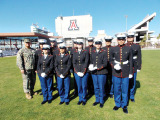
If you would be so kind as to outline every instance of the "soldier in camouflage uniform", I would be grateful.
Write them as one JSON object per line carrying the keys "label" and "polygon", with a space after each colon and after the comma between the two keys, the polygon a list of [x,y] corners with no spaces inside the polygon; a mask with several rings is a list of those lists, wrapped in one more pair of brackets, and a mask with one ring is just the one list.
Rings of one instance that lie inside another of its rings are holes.
{"label": "soldier in camouflage uniform", "polygon": [[31,99],[32,97],[34,87],[36,79],[35,68],[35,50],[30,47],[31,43],[30,39],[26,38],[28,39],[24,39],[25,48],[20,49],[18,53],[17,54],[17,64],[22,74],[23,81],[23,85],[24,93],[26,94],[26,98],[28,99]]}

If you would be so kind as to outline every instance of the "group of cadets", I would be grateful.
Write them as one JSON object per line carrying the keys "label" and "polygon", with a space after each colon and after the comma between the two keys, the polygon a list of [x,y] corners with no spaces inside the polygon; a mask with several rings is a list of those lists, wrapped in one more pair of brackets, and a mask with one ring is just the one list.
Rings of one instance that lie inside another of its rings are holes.
{"label": "group of cadets", "polygon": [[[46,102],[51,103],[53,98],[52,99],[53,85],[53,79],[55,76],[56,82],[56,87],[58,91],[60,98],[60,105],[64,103],[67,105],[69,105],[70,100],[69,100],[71,73],[73,74],[74,84],[75,92],[74,90],[75,95],[78,94],[79,100],[77,104],[80,105],[80,104],[85,105],[87,101],[87,94],[95,94],[95,103],[94,101],[93,106],[100,104],[101,109],[104,104],[104,96],[109,95],[112,99],[114,94],[115,105],[113,110],[117,110],[121,107],[124,113],[128,113],[127,107],[129,99],[133,102],[135,102],[134,93],[135,95],[136,78],[137,74],[141,69],[141,49],[139,45],[133,43],[135,37],[134,33],[129,33],[127,34],[121,33],[116,35],[118,44],[117,46],[111,46],[112,37],[105,37],[106,46],[102,48],[102,39],[95,40],[91,37],[87,39],[88,41],[88,46],[84,48],[84,43],[83,39],[74,39],[73,41],[74,45],[72,49],[68,51],[64,42],[62,38],[57,40],[54,38],[50,38],[50,44],[52,45],[47,45],[47,41],[44,39],[39,39],[39,44],[40,48],[35,51],[35,58],[34,69],[38,76],[41,84],[42,92],[43,96],[43,100],[41,104],[45,104]],[[17,56],[17,63],[20,69],[20,70],[25,70],[20,63],[19,58],[24,65],[26,63],[22,61],[22,56],[21,49]],[[33,93],[33,86],[31,91],[30,89],[26,92],[26,88],[23,90],[26,94],[27,99],[31,99],[31,92]],[[125,43],[127,38],[127,43]],[[21,73],[24,75],[23,71]],[[27,80],[31,81],[30,79]]]}

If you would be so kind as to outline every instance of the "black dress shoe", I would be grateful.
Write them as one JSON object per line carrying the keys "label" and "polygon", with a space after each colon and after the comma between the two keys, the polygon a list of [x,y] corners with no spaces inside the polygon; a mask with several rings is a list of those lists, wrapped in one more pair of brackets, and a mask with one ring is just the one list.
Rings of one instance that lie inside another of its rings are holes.
{"label": "black dress shoe", "polygon": [[127,107],[124,107],[123,110],[124,113],[128,114],[128,110]]}
{"label": "black dress shoe", "polygon": [[69,102],[64,103],[67,105],[69,105]]}
{"label": "black dress shoe", "polygon": [[103,108],[104,104],[100,104],[100,107]]}
{"label": "black dress shoe", "polygon": [[121,107],[114,106],[113,110],[116,111]]}
{"label": "black dress shoe", "polygon": [[59,105],[61,105],[65,102],[60,102]]}
{"label": "black dress shoe", "polygon": [[50,104],[52,101],[53,100],[48,100],[48,104]]}
{"label": "black dress shoe", "polygon": [[110,95],[110,98],[113,98],[113,95]]}
{"label": "black dress shoe", "polygon": [[77,105],[80,105],[82,102],[83,101],[78,101]]}
{"label": "black dress shoe", "polygon": [[42,103],[42,105],[46,103],[48,101],[42,101],[41,105]]}
{"label": "black dress shoe", "polygon": [[99,104],[99,102],[95,102],[94,101],[93,106],[97,106],[95,105]]}
{"label": "black dress shoe", "polygon": [[82,105],[86,105],[86,102],[83,102]]}
{"label": "black dress shoe", "polygon": [[135,102],[135,100],[133,99],[131,99],[131,102]]}

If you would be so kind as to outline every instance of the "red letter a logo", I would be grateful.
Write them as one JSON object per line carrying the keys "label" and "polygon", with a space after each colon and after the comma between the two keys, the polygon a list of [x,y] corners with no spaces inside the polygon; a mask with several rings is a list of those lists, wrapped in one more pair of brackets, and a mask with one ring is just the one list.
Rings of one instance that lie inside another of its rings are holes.
{"label": "red letter a logo", "polygon": [[76,20],[70,20],[70,25],[68,29],[70,31],[79,30],[79,27],[77,25]]}

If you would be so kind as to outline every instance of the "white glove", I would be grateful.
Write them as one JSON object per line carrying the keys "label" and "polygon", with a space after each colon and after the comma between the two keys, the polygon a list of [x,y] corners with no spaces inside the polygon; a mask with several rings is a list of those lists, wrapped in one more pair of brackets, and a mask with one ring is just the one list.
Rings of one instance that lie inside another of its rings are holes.
{"label": "white glove", "polygon": [[84,73],[80,72],[79,71],[79,76],[82,77],[84,76]]}
{"label": "white glove", "polygon": [[41,77],[45,78],[47,75],[45,73],[41,73]]}
{"label": "white glove", "polygon": [[61,73],[60,78],[64,78],[64,77]]}
{"label": "white glove", "polygon": [[140,72],[139,68],[138,70],[137,68],[137,72]]}
{"label": "white glove", "polygon": [[77,74],[80,78],[81,75],[80,71],[79,73],[78,71]]}
{"label": "white glove", "polygon": [[95,70],[98,68],[96,67],[92,68]]}
{"label": "white glove", "polygon": [[114,69],[119,70],[121,69],[121,66],[118,64],[117,63],[114,67]]}
{"label": "white glove", "polygon": [[129,74],[129,78],[132,78],[134,76],[131,74]]}
{"label": "white glove", "polygon": [[90,64],[88,68],[90,71],[93,71],[93,64]]}

